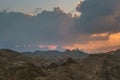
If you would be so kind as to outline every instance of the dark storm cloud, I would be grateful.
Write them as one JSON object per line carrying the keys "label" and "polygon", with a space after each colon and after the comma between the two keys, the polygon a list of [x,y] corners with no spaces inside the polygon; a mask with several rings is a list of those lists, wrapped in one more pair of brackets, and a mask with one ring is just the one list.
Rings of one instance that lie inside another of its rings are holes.
{"label": "dark storm cloud", "polygon": [[[99,33],[109,32],[110,33],[118,32],[120,31],[119,20],[120,14],[117,13],[118,10],[120,12],[119,6],[118,8],[117,5],[120,5],[120,1],[118,0],[85,0],[84,2],[79,4],[76,8],[76,10],[77,10],[82,13],[81,17],[77,20],[76,21],[76,29],[78,33],[92,34]],[[118,19],[115,18],[117,17]]]}
{"label": "dark storm cloud", "polygon": [[61,43],[65,44],[71,37],[70,36],[69,29],[73,26],[73,22],[74,18],[73,19],[72,14],[67,14],[62,11],[59,7],[55,8],[54,7],[54,11],[44,11],[41,13],[35,16],[30,16],[22,13],[14,12],[9,12],[7,13],[6,11],[2,12],[0,12],[0,42],[2,46],[5,46],[10,47],[14,45],[29,44],[35,44],[36,46],[40,44],[53,44],[57,45]]}
{"label": "dark storm cloud", "polygon": [[76,8],[76,10],[82,13],[80,17],[72,17],[72,14],[68,13],[63,13],[65,12],[58,7],[53,9],[55,10],[51,11],[43,11],[39,14],[35,16],[32,16],[25,14],[17,12],[9,12],[3,11],[5,12],[0,12],[0,48],[4,47],[17,49],[19,48],[22,50],[32,49],[39,49],[39,46],[40,44],[45,45],[55,45],[59,46],[56,48],[61,49],[61,46],[71,45],[76,43],[85,44],[90,42],[91,41],[104,40],[108,40],[110,35],[110,34],[118,32],[120,32],[120,12],[119,8],[120,2],[119,0],[85,0],[83,3],[79,4]]}

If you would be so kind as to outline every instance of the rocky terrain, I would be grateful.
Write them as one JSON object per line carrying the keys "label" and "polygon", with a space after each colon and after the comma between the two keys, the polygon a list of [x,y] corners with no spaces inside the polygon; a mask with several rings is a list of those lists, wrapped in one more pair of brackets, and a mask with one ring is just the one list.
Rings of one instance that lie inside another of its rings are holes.
{"label": "rocky terrain", "polygon": [[[62,60],[62,59],[57,62],[50,62],[44,59],[39,58],[35,57],[27,56],[21,53],[13,51],[14,50],[5,49],[1,49],[0,52],[0,80],[120,80],[120,50],[112,51],[107,53],[95,54],[90,55],[87,57],[81,60],[80,58],[76,60],[70,57],[66,57],[66,60]],[[71,53],[73,53],[72,51]]]}

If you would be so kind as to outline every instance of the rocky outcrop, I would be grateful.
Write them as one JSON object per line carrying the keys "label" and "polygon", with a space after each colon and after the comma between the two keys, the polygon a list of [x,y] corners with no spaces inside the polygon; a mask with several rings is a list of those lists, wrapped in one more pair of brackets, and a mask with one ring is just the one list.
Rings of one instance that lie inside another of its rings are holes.
{"label": "rocky outcrop", "polygon": [[[0,70],[0,80],[120,80],[120,56],[118,56],[119,52],[118,50],[113,52],[116,55],[113,55],[113,53],[109,52],[109,54],[96,54],[90,55],[86,58],[81,60],[75,60],[71,58],[68,58],[64,61],[65,60],[61,60],[64,62],[59,61],[60,62],[49,62],[39,65],[38,64],[40,63],[35,62],[33,58],[25,56],[17,52],[15,52],[11,50],[0,50]],[[117,56],[116,54],[117,52]],[[42,60],[41,58],[40,60]],[[38,59],[37,60],[38,62]]]}

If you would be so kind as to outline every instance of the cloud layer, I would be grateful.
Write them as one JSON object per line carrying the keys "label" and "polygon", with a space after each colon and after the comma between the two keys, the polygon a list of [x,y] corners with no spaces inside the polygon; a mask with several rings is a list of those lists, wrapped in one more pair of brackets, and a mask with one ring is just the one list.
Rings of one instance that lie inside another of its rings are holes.
{"label": "cloud layer", "polygon": [[[64,13],[64,12],[60,7],[56,7],[53,11],[43,11],[39,14],[35,16],[32,16],[25,14],[17,12],[0,12],[0,48],[9,48],[21,50],[26,50],[45,49],[60,49],[67,48],[72,49],[76,48],[83,49],[87,51],[97,52],[98,51],[107,51],[108,47],[110,49],[114,47],[115,48],[119,48],[119,43],[114,43],[113,39],[114,40],[119,41],[120,39],[118,36],[120,36],[119,31],[120,33],[120,12],[119,8],[120,2],[119,0],[109,0],[109,2],[104,0],[85,0],[85,1],[77,5],[76,10],[81,13],[81,17],[73,17],[71,13]],[[103,42],[104,43],[106,44],[104,46]],[[114,37],[112,36],[116,36],[116,38]]]}
{"label": "cloud layer", "polygon": [[86,33],[91,34],[108,32],[110,33],[119,32],[120,30],[119,21],[120,23],[119,17],[120,19],[120,15],[119,11],[120,11],[118,6],[120,5],[120,1],[118,0],[108,0],[110,1],[104,0],[85,0],[81,5],[79,4],[76,9],[83,14],[81,16],[76,22],[76,30],[78,30],[78,32],[82,33]]}
{"label": "cloud layer", "polygon": [[14,47],[13,45],[19,45],[23,44],[33,45],[35,44],[36,46],[41,44],[48,45],[60,45],[71,43],[69,42],[71,39],[70,30],[73,25],[74,19],[70,13],[68,14],[65,13],[58,7],[53,9],[55,10],[53,11],[44,11],[41,13],[35,16],[32,16],[21,13],[13,12],[8,12],[10,13],[5,12],[1,12],[0,15],[0,33],[1,38],[0,40],[1,46]]}

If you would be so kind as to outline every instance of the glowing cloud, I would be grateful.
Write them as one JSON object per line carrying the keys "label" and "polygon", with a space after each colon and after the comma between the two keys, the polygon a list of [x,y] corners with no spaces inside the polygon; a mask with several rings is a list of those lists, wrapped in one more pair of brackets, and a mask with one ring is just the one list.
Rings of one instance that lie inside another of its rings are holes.
{"label": "glowing cloud", "polygon": [[106,33],[96,34],[92,34],[92,37],[105,37],[109,35],[107,32]]}
{"label": "glowing cloud", "polygon": [[[105,52],[113,50],[118,48],[119,46],[120,48],[120,32],[118,33],[116,33],[109,35],[109,39],[107,40],[103,40],[89,41],[88,43],[84,44],[77,43],[70,45],[64,47],[64,48],[72,50],[72,49],[76,49],[77,48],[82,49],[88,52]],[[92,37],[101,36],[99,37],[103,36],[107,36],[107,34],[103,33],[99,34],[93,34],[94,36]]]}

